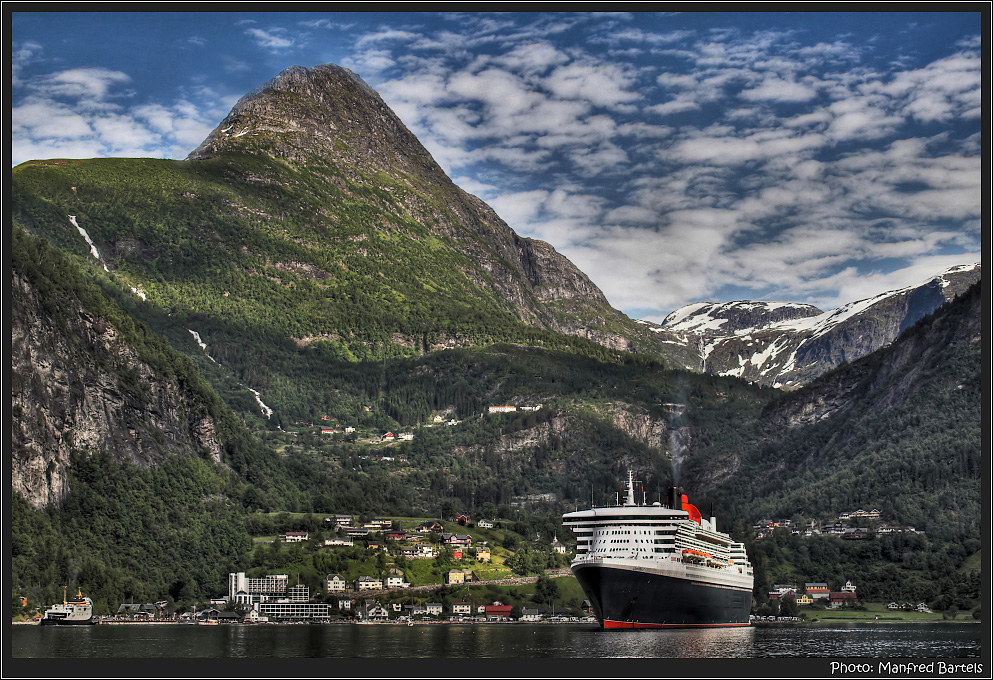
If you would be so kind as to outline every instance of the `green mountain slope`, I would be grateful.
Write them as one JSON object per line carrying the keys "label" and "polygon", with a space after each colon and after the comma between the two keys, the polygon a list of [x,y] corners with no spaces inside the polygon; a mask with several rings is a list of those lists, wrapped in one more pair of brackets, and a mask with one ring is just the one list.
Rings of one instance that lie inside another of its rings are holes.
{"label": "green mountain slope", "polygon": [[587,355],[603,354],[595,345],[659,354],[659,340],[610,306],[590,280],[547,244],[518,236],[487,206],[453,184],[377,95],[346,70],[330,66],[291,70],[243,100],[187,162],[122,159],[29,162],[13,169],[13,222],[102,267],[138,294],[131,309],[189,354],[204,358],[190,331],[195,331],[230,380],[259,391],[280,416],[294,420],[312,415],[303,404],[318,389],[300,384],[299,373],[321,382],[321,368],[304,355],[316,345],[319,356],[358,360],[417,355],[435,349],[502,342],[567,349]]}

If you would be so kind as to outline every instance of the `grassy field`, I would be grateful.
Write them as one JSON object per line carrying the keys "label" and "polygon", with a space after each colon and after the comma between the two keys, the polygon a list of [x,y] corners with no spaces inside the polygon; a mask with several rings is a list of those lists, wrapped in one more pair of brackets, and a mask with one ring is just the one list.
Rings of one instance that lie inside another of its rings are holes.
{"label": "grassy field", "polygon": [[[928,613],[900,610],[888,610],[885,603],[865,603],[865,611],[852,609],[839,609],[833,610],[808,607],[800,607],[800,613],[805,616],[807,621],[813,621],[830,623],[835,622],[911,623],[931,623],[949,620],[940,612]],[[972,617],[971,612],[960,612],[954,620],[961,622],[967,622],[976,621]]]}

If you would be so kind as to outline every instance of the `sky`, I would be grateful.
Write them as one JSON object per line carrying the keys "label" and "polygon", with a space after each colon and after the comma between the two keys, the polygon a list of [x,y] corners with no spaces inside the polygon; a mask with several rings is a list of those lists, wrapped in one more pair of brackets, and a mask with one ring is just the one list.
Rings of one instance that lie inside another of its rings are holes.
{"label": "sky", "polygon": [[684,304],[744,299],[810,303],[826,310],[891,289],[919,283],[953,265],[982,261],[982,38],[986,16],[979,12],[901,12],[369,13],[205,13],[11,12],[11,165],[42,158],[149,157],[182,159],[208,135],[239,98],[289,67],[333,63],[349,68],[374,87],[459,186],[483,199],[520,235],[546,240],[588,274],[614,306],[634,318],[658,321]]}

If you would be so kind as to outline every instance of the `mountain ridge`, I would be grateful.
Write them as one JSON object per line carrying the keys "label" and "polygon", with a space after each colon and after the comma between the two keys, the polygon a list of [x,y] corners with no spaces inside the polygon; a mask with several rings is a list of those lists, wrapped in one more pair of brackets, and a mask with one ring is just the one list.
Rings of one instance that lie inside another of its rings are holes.
{"label": "mountain ridge", "polygon": [[673,311],[660,325],[651,325],[652,331],[673,333],[689,346],[699,346],[698,365],[704,371],[740,377],[765,385],[794,388],[844,362],[854,360],[886,345],[919,319],[953,298],[981,277],[981,263],[954,266],[917,284],[888,291],[826,311],[806,304],[741,300],[724,303],[695,303]]}

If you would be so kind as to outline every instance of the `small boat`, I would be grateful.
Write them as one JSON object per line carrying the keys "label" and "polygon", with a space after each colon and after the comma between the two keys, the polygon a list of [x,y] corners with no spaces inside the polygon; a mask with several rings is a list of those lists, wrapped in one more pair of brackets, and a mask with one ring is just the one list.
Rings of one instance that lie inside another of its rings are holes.
{"label": "small boat", "polygon": [[40,625],[89,625],[98,623],[92,614],[93,603],[89,597],[83,596],[79,588],[76,597],[67,600],[66,593],[67,588],[65,585],[63,603],[57,603],[47,610],[40,621]]}

